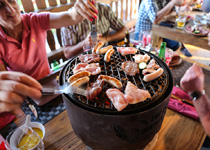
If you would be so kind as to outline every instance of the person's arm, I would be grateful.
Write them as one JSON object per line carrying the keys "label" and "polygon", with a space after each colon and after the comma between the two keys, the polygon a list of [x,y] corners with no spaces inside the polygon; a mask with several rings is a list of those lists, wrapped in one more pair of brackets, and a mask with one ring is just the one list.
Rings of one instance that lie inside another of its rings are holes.
{"label": "person's arm", "polygon": [[50,13],[50,28],[59,28],[65,26],[73,25],[78,23],[82,21],[85,17],[86,18],[92,21],[94,19],[92,18],[97,18],[96,12],[97,14],[98,12],[95,6],[88,0],[84,1],[82,0],[78,0],[75,4],[73,9],[72,9],[68,11],[56,13]]}
{"label": "person's arm", "polygon": [[156,17],[153,23],[156,24],[158,24],[164,17],[164,16],[168,15],[171,11],[173,7],[177,5],[180,6],[182,5],[182,0],[173,0],[169,2],[164,8],[157,12]]}
{"label": "person's arm", "polygon": [[127,29],[124,25],[121,29],[114,33],[110,35],[104,36],[99,37],[99,40],[104,42],[104,43],[113,41],[117,40],[122,39],[125,37],[125,32]]}
{"label": "person's arm", "polygon": [[42,88],[40,84],[36,80],[29,76],[25,74],[19,72],[7,71],[0,71],[0,113],[2,112],[6,112],[11,111],[19,107],[21,107],[20,106],[27,96],[32,98],[36,98],[37,99],[41,97],[41,91],[40,91]]}
{"label": "person's arm", "polygon": [[6,66],[3,64],[1,64],[0,67],[0,71],[7,71]]}
{"label": "person's arm", "polygon": [[[189,95],[194,92],[201,92],[204,88],[204,76],[203,72],[201,68],[195,64],[192,65],[186,72],[182,78],[180,82],[180,85],[182,89],[186,91]],[[201,97],[196,100],[193,100],[193,103],[196,109],[199,116],[201,122],[203,126],[206,133],[210,136],[210,101],[206,94],[201,96]]]}

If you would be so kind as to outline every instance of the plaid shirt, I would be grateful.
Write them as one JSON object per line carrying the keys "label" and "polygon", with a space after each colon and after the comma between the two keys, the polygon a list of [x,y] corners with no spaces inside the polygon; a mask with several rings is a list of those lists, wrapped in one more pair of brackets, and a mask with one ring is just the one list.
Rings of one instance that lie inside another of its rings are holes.
{"label": "plaid shirt", "polygon": [[[124,24],[116,15],[111,9],[108,5],[99,3],[97,3],[96,6],[98,10],[99,11],[96,25],[97,25],[97,33],[101,34],[104,36],[108,35],[109,33],[109,28],[110,28],[116,31],[120,30],[124,25]],[[91,21],[84,19],[83,21],[76,25],[74,25],[66,27],[62,27],[61,30],[62,45],[64,46],[68,46],[75,45],[80,42],[84,40],[87,37],[91,30]]]}
{"label": "plaid shirt", "polygon": [[135,29],[135,39],[137,40],[139,39],[139,35],[142,30],[150,30],[152,29],[152,25],[156,17],[157,12],[159,11],[171,1],[169,0],[143,0],[138,11],[138,17]]}

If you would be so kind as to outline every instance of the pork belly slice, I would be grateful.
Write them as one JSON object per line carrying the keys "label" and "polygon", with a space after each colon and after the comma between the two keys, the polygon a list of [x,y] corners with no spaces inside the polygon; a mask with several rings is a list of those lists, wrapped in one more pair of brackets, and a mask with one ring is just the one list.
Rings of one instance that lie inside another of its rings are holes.
{"label": "pork belly slice", "polygon": [[130,54],[136,54],[138,49],[137,49],[133,47],[117,47],[117,51],[121,53],[122,57],[123,56]]}
{"label": "pork belly slice", "polygon": [[154,59],[151,59],[148,65],[147,64],[147,69],[151,69],[156,70],[157,69],[161,67],[157,64],[156,63]]}
{"label": "pork belly slice", "polygon": [[80,61],[83,63],[90,63],[99,62],[100,60],[100,55],[94,54],[86,54],[78,56]]}
{"label": "pork belly slice", "polygon": [[128,82],[126,86],[125,93],[125,95],[132,97],[132,99],[130,98],[131,99],[126,99],[127,103],[131,104],[135,104],[146,100],[147,98],[151,98],[151,96],[149,92],[145,90],[140,89],[133,84],[129,81]]}
{"label": "pork belly slice", "polygon": [[101,93],[103,85],[104,85],[104,81],[99,79],[97,79],[92,85],[92,86],[87,88],[88,94],[87,99],[92,100],[99,94]]}
{"label": "pork belly slice", "polygon": [[140,63],[143,62],[147,63],[150,59],[150,56],[147,54],[143,55],[139,54],[136,55],[132,57],[134,58],[136,63]]}
{"label": "pork belly slice", "polygon": [[86,71],[92,72],[90,73],[93,75],[95,75],[100,73],[101,71],[101,67],[99,67],[99,63],[90,63],[92,64],[84,63],[80,63],[78,64],[73,68],[73,72],[74,74],[79,72]]}
{"label": "pork belly slice", "polygon": [[116,89],[113,89],[111,88],[107,90],[106,93],[108,97],[112,102],[112,103],[117,110],[120,111],[121,111],[125,108],[126,108],[128,104],[127,101],[131,101],[132,98],[133,100],[133,98],[127,95],[124,95],[120,90]]}
{"label": "pork belly slice", "polygon": [[122,68],[123,70],[127,75],[134,76],[137,74],[135,73],[139,73],[139,69],[138,64],[134,63],[136,62],[130,61],[126,61],[122,63]]}

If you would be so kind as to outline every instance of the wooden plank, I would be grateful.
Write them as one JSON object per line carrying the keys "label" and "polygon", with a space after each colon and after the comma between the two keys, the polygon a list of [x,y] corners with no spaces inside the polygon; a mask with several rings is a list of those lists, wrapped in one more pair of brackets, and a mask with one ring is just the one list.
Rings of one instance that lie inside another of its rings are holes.
{"label": "wooden plank", "polygon": [[158,25],[153,25],[152,30],[153,33],[161,37],[166,38],[177,41],[182,42],[188,44],[189,44],[200,47],[205,49],[210,50],[210,49],[208,45],[208,37],[200,37],[189,34],[188,34],[184,31],[173,28],[166,27]]}
{"label": "wooden plank", "polygon": [[133,11],[134,11],[133,8],[133,4],[134,0],[130,0],[130,19],[132,19]]}
{"label": "wooden plank", "polygon": [[49,65],[50,64],[54,61],[52,60],[57,60],[59,63],[59,59],[61,59],[61,57],[64,61],[67,60],[64,55],[63,50],[63,48],[59,48],[59,49],[54,50],[48,53],[47,53]]}
{"label": "wooden plank", "polygon": [[67,2],[67,0],[60,0],[60,4],[66,4]]}
{"label": "wooden plank", "polygon": [[56,6],[57,4],[56,0],[48,0],[50,6]]}
{"label": "wooden plank", "polygon": [[111,4],[112,2],[112,0],[97,0],[97,2],[108,4]]}
{"label": "wooden plank", "polygon": [[29,12],[34,11],[34,7],[33,6],[32,0],[21,0],[23,7],[25,12]]}
{"label": "wooden plank", "polygon": [[124,20],[124,13],[123,4],[124,0],[121,0],[121,18],[120,16],[121,20]]}
{"label": "wooden plank", "polygon": [[47,41],[49,46],[51,50],[52,51],[56,49],[55,42],[53,34],[51,30],[48,30],[47,33]]}
{"label": "wooden plank", "polygon": [[128,0],[126,0],[126,5],[125,16],[125,20],[128,20]]}
{"label": "wooden plank", "polygon": [[119,2],[115,2],[115,6],[116,10],[115,12],[118,18],[118,9],[119,11],[118,6]]}
{"label": "wooden plank", "polygon": [[38,9],[42,9],[46,8],[46,5],[45,0],[36,0],[36,2]]}
{"label": "wooden plank", "polygon": [[45,9],[41,9],[36,12],[47,12],[45,11],[53,12],[57,12],[66,11],[70,8],[74,6],[74,4],[76,3],[72,2],[68,4],[61,5],[58,7],[49,7]]}

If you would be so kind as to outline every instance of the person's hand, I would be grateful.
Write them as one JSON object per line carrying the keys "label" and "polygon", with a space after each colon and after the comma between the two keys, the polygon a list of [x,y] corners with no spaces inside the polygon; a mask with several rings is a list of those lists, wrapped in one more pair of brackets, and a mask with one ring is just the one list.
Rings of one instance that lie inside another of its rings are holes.
{"label": "person's hand", "polygon": [[185,73],[180,82],[180,85],[182,89],[189,93],[196,91],[202,91],[204,87],[204,75],[202,70],[198,65],[194,64],[185,72]]}
{"label": "person's hand", "polygon": [[11,111],[19,107],[21,107],[20,106],[27,96],[32,98],[36,98],[36,99],[40,98],[42,94],[41,93],[42,86],[36,80],[29,76],[25,74],[19,72],[5,71],[1,71],[0,74],[0,112],[6,112]]}
{"label": "person's hand", "polygon": [[95,18],[96,20],[97,16],[98,10],[97,10],[95,6],[94,7],[95,1],[93,0],[92,1],[86,0],[77,0],[77,1],[74,6],[75,9],[77,13],[78,13],[85,18],[91,21],[93,21],[93,18]]}
{"label": "person's hand", "polygon": [[208,44],[210,47],[210,32],[208,35]]}

